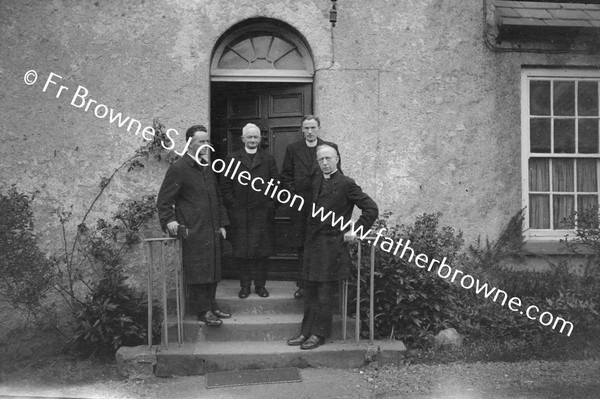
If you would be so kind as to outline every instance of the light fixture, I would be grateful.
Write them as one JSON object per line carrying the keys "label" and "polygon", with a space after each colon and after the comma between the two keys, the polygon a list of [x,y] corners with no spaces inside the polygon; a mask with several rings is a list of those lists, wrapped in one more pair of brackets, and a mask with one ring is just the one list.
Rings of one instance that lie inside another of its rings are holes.
{"label": "light fixture", "polygon": [[329,14],[329,18],[333,28],[334,27],[335,27],[337,20],[337,14],[336,1],[338,0],[331,0],[332,4],[332,7]]}

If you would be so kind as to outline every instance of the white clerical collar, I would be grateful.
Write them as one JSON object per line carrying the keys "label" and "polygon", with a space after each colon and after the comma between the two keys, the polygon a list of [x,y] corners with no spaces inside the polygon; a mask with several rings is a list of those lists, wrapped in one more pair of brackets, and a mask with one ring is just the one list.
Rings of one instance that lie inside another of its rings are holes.
{"label": "white clerical collar", "polygon": [[313,142],[308,142],[310,141],[305,140],[306,145],[311,148],[316,147],[318,143],[318,140],[314,140]]}
{"label": "white clerical collar", "polygon": [[259,147],[252,149],[250,149],[246,147],[244,147],[245,151],[249,154],[255,154],[257,152],[258,148]]}
{"label": "white clerical collar", "polygon": [[337,169],[329,174],[323,174],[324,178],[327,180],[331,178],[331,176],[333,176],[337,171]]}

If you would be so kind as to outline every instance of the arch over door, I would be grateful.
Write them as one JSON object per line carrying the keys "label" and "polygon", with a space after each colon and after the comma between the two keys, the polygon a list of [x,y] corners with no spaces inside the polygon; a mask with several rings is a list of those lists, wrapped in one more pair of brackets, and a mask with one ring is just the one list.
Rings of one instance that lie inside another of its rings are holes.
{"label": "arch over door", "polygon": [[293,28],[276,21],[265,19],[258,19],[247,21],[234,27],[224,34],[217,44],[211,63],[211,81],[216,82],[224,81],[299,82],[309,83],[313,81],[314,67],[313,61],[308,47],[298,33]]}

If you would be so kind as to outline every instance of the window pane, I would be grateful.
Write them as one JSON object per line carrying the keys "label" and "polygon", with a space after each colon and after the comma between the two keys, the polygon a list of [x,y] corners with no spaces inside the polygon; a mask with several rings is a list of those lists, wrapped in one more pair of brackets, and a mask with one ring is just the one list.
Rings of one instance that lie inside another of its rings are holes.
{"label": "window pane", "polygon": [[552,168],[552,190],[560,192],[574,192],[574,168],[573,163],[575,162],[571,159],[554,159],[552,162],[553,167]]}
{"label": "window pane", "polygon": [[577,159],[577,192],[597,192],[597,161],[594,159]]}
{"label": "window pane", "polygon": [[530,82],[530,115],[550,115],[550,81],[538,81],[534,80]]}
{"label": "window pane", "polygon": [[257,58],[266,59],[268,52],[273,36],[269,35],[265,36],[258,36],[251,38],[253,48]]}
{"label": "window pane", "polygon": [[598,116],[598,82],[578,82],[578,115],[583,116]]}
{"label": "window pane", "polygon": [[529,196],[529,202],[530,228],[537,229],[550,229],[550,218],[549,195],[533,194]]}
{"label": "window pane", "polygon": [[549,159],[545,158],[532,158],[529,162],[529,179],[530,191],[549,191]]}
{"label": "window pane", "polygon": [[598,119],[578,119],[578,152],[587,154],[594,153],[598,153]]}
{"label": "window pane", "polygon": [[531,152],[538,153],[550,153],[551,147],[550,120],[549,118],[531,118],[530,123],[530,142]]}
{"label": "window pane", "polygon": [[574,211],[574,196],[570,195],[553,195],[553,219],[554,229],[568,229],[573,227],[564,219],[571,217]]}
{"label": "window pane", "polygon": [[598,202],[597,195],[579,195],[578,198],[578,211],[579,213],[583,212],[588,209],[592,208],[597,205],[598,205]]}
{"label": "window pane", "polygon": [[556,119],[554,122],[554,153],[575,153],[575,119]]}
{"label": "window pane", "polygon": [[575,108],[574,107],[574,95],[575,93],[574,88],[575,82],[569,81],[554,81],[554,96],[553,100],[554,111],[554,115],[569,116],[573,116]]}

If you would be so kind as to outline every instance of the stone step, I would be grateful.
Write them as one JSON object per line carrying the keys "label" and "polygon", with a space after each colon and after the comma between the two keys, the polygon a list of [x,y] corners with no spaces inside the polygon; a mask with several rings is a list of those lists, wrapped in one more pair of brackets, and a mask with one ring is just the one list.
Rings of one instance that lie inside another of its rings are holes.
{"label": "stone step", "polygon": [[[184,341],[189,343],[202,342],[247,341],[271,341],[286,340],[299,334],[301,326],[302,314],[234,314],[232,318],[223,320],[223,325],[216,327],[209,327],[193,318],[184,318],[183,323],[183,333]],[[342,339],[342,317],[334,314],[332,330],[332,339]],[[169,342],[177,342],[177,330],[176,317],[169,315],[168,334]],[[353,338],[355,330],[355,319],[347,318],[347,338]]]}
{"label": "stone step", "polygon": [[[166,349],[155,348],[156,362],[155,375],[161,377],[195,375],[204,375],[211,372],[230,370],[253,369],[265,369],[287,367],[315,367],[348,368],[358,367],[369,361],[378,361],[380,365],[390,363],[399,364],[406,349],[402,341],[376,341],[371,345],[364,341],[357,345],[353,340],[348,341],[331,341],[313,350],[305,350],[287,345],[285,341],[243,342],[186,343],[180,347],[172,344]],[[147,347],[137,347],[140,352],[140,357],[145,356],[148,351]]]}
{"label": "stone step", "polygon": [[[295,299],[293,295],[297,288],[295,282],[285,281],[268,281],[266,287],[269,292],[270,296],[266,298],[263,298],[254,293],[254,287],[252,287],[252,293],[248,298],[240,299],[238,295],[240,288],[239,281],[235,280],[224,280],[219,283],[216,295],[217,302],[221,310],[237,314],[247,313],[248,314],[283,314],[287,313],[292,314],[303,314],[304,299]],[[176,305],[175,294],[174,290],[170,292],[168,299],[168,308],[169,314],[174,314]],[[189,311],[190,309],[186,309],[187,316],[197,316]],[[336,307],[335,311],[340,310]]]}

